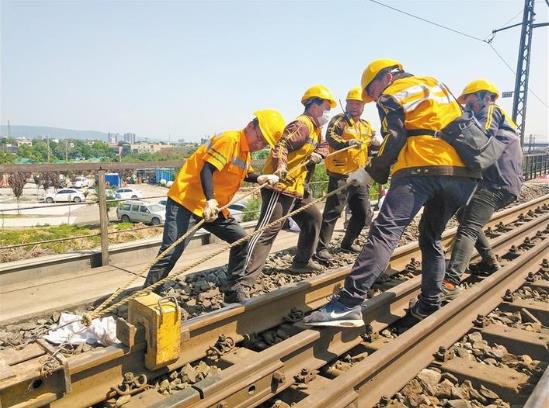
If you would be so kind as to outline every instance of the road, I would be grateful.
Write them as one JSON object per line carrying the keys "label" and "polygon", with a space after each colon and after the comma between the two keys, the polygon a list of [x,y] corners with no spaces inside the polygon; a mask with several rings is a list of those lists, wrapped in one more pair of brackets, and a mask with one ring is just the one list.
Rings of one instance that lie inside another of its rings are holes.
{"label": "road", "polygon": [[[69,206],[58,206],[58,204],[48,204],[43,202],[44,195],[44,191],[38,189],[34,183],[27,183],[24,188],[23,193],[19,205],[19,216],[17,211],[18,205],[10,188],[0,188],[0,210],[6,210],[0,212],[0,228],[6,227],[21,228],[48,224],[49,225],[72,224],[99,224],[99,210],[97,204],[81,204]],[[142,193],[147,201],[155,202],[164,198],[167,193],[167,188],[156,185],[141,184],[129,186]],[[109,220],[116,220],[116,211],[114,207],[109,210]],[[44,208],[30,209],[24,208],[39,206]],[[2,217],[3,213],[8,216]]]}

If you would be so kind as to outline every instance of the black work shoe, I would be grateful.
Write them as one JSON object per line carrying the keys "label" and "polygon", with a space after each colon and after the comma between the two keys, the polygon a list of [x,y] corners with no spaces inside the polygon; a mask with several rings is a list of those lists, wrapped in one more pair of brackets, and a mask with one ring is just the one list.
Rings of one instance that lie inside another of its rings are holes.
{"label": "black work shoe", "polygon": [[346,251],[358,254],[362,251],[362,247],[359,247],[361,246],[355,244],[347,245],[342,244],[341,247],[341,249]]}
{"label": "black work shoe", "polygon": [[227,304],[240,303],[244,303],[251,299],[249,293],[244,286],[239,284],[235,284],[224,292],[224,303]]}
{"label": "black work shoe", "polygon": [[441,287],[441,301],[450,301],[456,299],[460,294],[463,290],[464,289],[460,286],[455,284],[454,283],[447,280],[443,280]]}
{"label": "black work shoe", "polygon": [[488,276],[500,269],[500,267],[496,260],[484,260],[483,258],[480,262],[469,265],[469,270],[473,275],[482,276]]}
{"label": "black work shoe", "polygon": [[411,305],[407,312],[405,316],[396,322],[391,326],[391,331],[396,334],[400,335],[414,326],[429,315],[420,310],[417,300],[416,300],[415,304]]}
{"label": "black work shoe", "polygon": [[333,259],[333,257],[327,249],[323,249],[319,251],[315,255],[317,259],[322,262],[327,262]]}
{"label": "black work shoe", "polygon": [[290,265],[289,271],[295,274],[309,273],[313,273],[320,272],[324,269],[320,264],[310,259],[307,263],[303,263],[294,261],[291,266]]}

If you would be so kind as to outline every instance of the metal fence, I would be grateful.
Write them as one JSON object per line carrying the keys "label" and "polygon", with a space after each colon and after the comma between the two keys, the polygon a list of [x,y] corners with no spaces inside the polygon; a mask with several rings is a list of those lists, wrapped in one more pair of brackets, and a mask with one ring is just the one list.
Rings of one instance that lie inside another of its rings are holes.
{"label": "metal fence", "polygon": [[549,170],[549,153],[540,153],[538,154],[525,154],[523,160],[523,175],[525,180],[530,180],[548,174]]}
{"label": "metal fence", "polygon": [[[59,206],[69,207],[69,215],[71,206],[80,205],[98,205],[100,233],[45,240],[24,243],[0,246],[0,250],[4,250],[53,242],[57,242],[100,236],[102,265],[108,265],[108,236],[118,234],[125,231],[108,231],[109,220],[108,215],[108,208],[125,199],[107,199],[105,184],[105,173],[107,169],[118,167],[120,164],[108,164],[93,164],[93,169],[87,169],[97,173],[98,178],[97,193],[98,200],[92,202],[53,204],[44,205],[40,204],[17,208],[0,208],[0,219],[4,220],[5,214],[33,209],[58,207]],[[545,153],[525,154],[523,162],[523,174],[526,181],[548,174],[549,170],[549,154]],[[327,192],[328,180],[322,180],[309,183],[310,192],[314,198],[319,197]],[[259,194],[250,200],[257,200],[256,209],[244,210],[242,214],[245,220],[257,219],[260,211]],[[59,168],[52,168],[52,165],[31,165],[20,171],[63,171]],[[126,164],[126,168],[146,167],[153,168],[157,166],[166,167],[166,162],[148,164],[142,163],[130,165]],[[370,189],[370,200],[378,200],[379,186],[376,185]],[[0,172],[14,172],[18,167],[14,166],[0,166]],[[144,197],[141,200],[165,198],[165,195]],[[132,230],[160,228],[152,225],[137,228]],[[84,165],[79,165],[77,170],[81,170]],[[256,168],[260,167],[260,163],[256,163]]]}

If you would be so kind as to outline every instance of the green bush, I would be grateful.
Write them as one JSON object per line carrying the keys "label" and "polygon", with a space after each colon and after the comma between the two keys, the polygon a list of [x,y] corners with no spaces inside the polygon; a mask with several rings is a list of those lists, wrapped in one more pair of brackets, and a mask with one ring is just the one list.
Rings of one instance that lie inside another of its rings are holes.
{"label": "green bush", "polygon": [[244,211],[243,220],[244,222],[258,219],[260,210],[261,201],[259,198],[255,198],[247,201],[246,206]]}
{"label": "green bush", "polygon": [[321,195],[326,194],[328,185],[328,176],[326,172],[325,166],[322,162],[322,164],[316,164],[313,175],[309,184],[309,187],[314,198],[320,197]]}

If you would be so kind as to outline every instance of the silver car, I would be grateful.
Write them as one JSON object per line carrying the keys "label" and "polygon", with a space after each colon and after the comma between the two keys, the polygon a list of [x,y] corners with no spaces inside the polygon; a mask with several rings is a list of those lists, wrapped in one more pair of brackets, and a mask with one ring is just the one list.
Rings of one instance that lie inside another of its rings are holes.
{"label": "silver car", "polygon": [[156,225],[163,224],[165,221],[165,213],[166,209],[163,205],[134,200],[129,200],[121,203],[117,208],[117,218],[123,222],[141,222]]}

